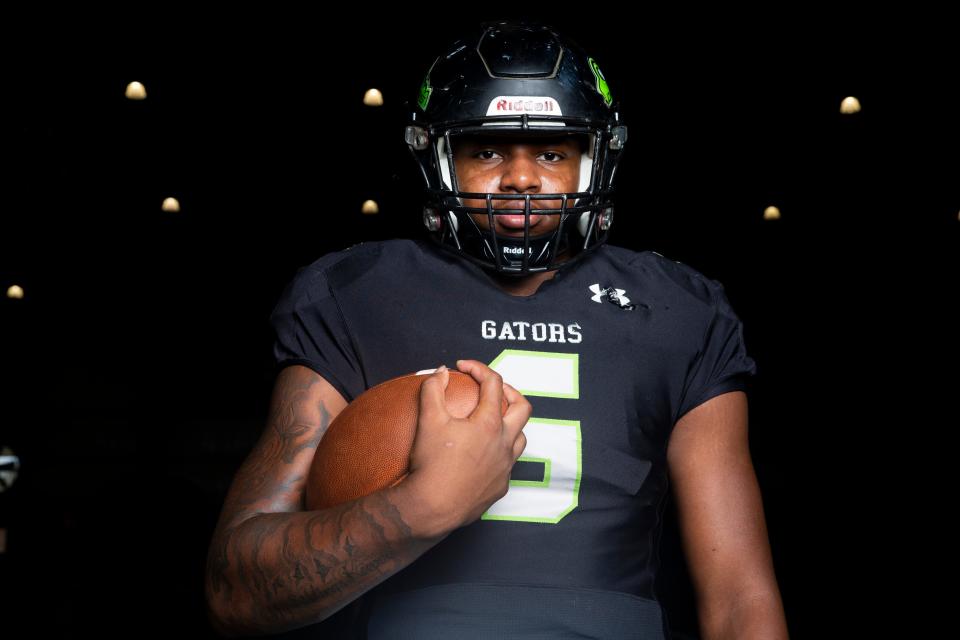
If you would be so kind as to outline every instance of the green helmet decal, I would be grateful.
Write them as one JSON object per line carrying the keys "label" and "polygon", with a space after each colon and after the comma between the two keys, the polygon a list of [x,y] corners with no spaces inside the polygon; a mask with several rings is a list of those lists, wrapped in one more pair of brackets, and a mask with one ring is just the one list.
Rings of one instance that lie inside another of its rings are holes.
{"label": "green helmet decal", "polygon": [[606,105],[609,106],[612,102],[612,96],[607,83],[596,62],[592,58],[588,58],[588,62],[589,66],[596,78],[597,82],[597,91],[603,95]]}
{"label": "green helmet decal", "polygon": [[426,111],[433,89],[430,83],[430,75],[428,73],[424,80],[420,90],[418,101],[420,108],[424,111]]}

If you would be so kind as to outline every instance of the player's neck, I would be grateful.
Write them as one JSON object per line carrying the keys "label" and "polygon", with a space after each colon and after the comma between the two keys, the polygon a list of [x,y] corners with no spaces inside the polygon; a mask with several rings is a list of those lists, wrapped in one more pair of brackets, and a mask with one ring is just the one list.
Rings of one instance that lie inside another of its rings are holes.
{"label": "player's neck", "polygon": [[[504,291],[512,295],[519,296],[530,296],[537,292],[539,288],[545,281],[553,278],[556,274],[558,270],[547,270],[549,271],[538,272],[528,276],[520,277],[498,274],[494,272],[490,274],[500,287]],[[558,262],[567,262],[570,258],[568,249],[557,256]]]}
{"label": "player's neck", "polygon": [[552,270],[532,274],[524,277],[507,276],[496,274],[490,274],[502,289],[509,294],[517,296],[526,296],[533,295],[539,288],[543,282],[555,276],[557,270]]}

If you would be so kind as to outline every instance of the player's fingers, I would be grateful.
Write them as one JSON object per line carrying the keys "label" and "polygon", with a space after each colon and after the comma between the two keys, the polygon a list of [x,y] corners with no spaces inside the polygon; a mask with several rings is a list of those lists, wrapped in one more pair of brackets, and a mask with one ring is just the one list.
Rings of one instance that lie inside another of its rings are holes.
{"label": "player's fingers", "polygon": [[480,385],[480,397],[477,405],[468,419],[473,419],[479,415],[495,421],[499,426],[500,422],[503,388],[502,377],[482,362],[474,360],[458,360],[457,365],[463,371],[470,374]]}
{"label": "player's fingers", "polygon": [[518,391],[508,383],[504,382],[503,385],[503,389],[504,395],[509,405],[526,401],[526,398]]}
{"label": "player's fingers", "polygon": [[528,400],[518,391],[509,384],[503,383],[503,392],[508,402],[508,407],[506,412],[503,416],[503,422],[508,436],[516,437],[526,424],[529,419],[532,412],[532,407]]}
{"label": "player's fingers", "polygon": [[527,444],[527,439],[524,433],[521,431],[514,442],[513,447],[513,453],[514,459],[518,459],[521,456],[525,449]]}
{"label": "player's fingers", "polygon": [[434,373],[429,375],[421,384],[419,398],[419,406],[420,416],[428,419],[447,416],[445,397],[445,392],[449,379],[449,373],[443,364]]}

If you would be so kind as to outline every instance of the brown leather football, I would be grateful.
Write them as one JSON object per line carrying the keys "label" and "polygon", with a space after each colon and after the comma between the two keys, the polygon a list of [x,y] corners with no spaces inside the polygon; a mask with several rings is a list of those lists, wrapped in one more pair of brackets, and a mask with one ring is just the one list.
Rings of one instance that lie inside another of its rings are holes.
{"label": "brown leather football", "polygon": [[[318,510],[331,507],[398,484],[409,472],[409,458],[418,425],[420,387],[430,374],[407,374],[373,386],[358,396],[337,415],[320,441],[308,476],[305,493],[305,505],[308,510]],[[467,418],[478,403],[480,386],[470,375],[451,369],[445,395],[447,409],[453,417]],[[502,403],[502,414],[507,411],[507,403],[505,397]]]}

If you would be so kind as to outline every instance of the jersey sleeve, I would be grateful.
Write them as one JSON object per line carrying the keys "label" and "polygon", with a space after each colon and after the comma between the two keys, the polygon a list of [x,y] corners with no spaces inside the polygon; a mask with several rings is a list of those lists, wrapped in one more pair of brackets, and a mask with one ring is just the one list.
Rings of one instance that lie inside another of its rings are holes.
{"label": "jersey sleeve", "polygon": [[756,374],[756,363],[747,353],[743,336],[743,324],[731,306],[721,284],[716,281],[710,281],[713,292],[713,315],[704,336],[702,346],[688,372],[684,387],[684,391],[677,416],[677,421],[693,408],[718,395],[733,390],[747,390],[749,378]]}
{"label": "jersey sleeve", "polygon": [[365,389],[362,367],[336,299],[331,291],[324,270],[316,264],[305,267],[301,267],[284,289],[269,318],[274,338],[272,349],[276,374],[286,365],[301,364],[313,370],[333,386],[349,404]]}

